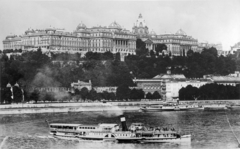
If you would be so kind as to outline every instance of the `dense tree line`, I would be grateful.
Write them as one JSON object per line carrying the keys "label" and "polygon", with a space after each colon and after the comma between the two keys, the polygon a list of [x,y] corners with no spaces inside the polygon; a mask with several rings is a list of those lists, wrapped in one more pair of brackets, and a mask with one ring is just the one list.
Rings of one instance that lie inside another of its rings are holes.
{"label": "dense tree line", "polygon": [[239,99],[240,97],[240,85],[233,86],[227,85],[211,84],[207,84],[200,87],[201,88],[193,87],[190,85],[189,85],[185,88],[181,88],[179,91],[179,99],[182,100],[210,100],[229,99]]}
{"label": "dense tree line", "polygon": [[[141,78],[151,78],[161,73],[166,73],[166,69],[171,69],[173,73],[181,73],[190,78],[200,78],[206,74],[213,74],[226,75],[234,72],[239,61],[237,56],[232,56],[232,55],[225,57],[221,56],[217,57],[217,52],[216,48],[204,49],[202,53],[195,53],[191,50],[188,51],[186,57],[185,55],[179,56],[172,56],[171,53],[166,53],[167,49],[167,46],[163,44],[157,44],[156,51],[148,50],[145,43],[138,39],[137,44],[136,55],[129,55],[125,57],[125,61],[120,61],[120,53],[113,54],[110,52],[101,53],[87,52],[84,57],[80,53],[72,54],[64,53],[58,54],[48,53],[48,56],[42,53],[41,49],[36,50],[38,51],[25,52],[20,55],[11,55],[9,58],[4,51],[1,55],[0,62],[1,77],[0,81],[1,85],[1,99],[9,97],[9,88],[5,88],[9,82],[13,87],[16,82],[20,85],[19,89],[23,90],[26,98],[37,99],[38,91],[28,92],[29,88],[34,87],[65,87],[70,88],[70,83],[75,82],[78,80],[85,81],[91,80],[93,86],[117,86],[124,89],[124,86],[134,86],[135,85],[132,80],[134,77]],[[135,98],[135,95],[131,95],[125,87],[126,91],[124,95],[117,93],[118,98],[131,98],[128,96]],[[53,95],[48,94],[44,94],[44,99],[50,99],[54,98]],[[149,98],[156,98],[157,95],[150,94],[147,93]],[[13,102],[21,101],[19,99]],[[11,102],[10,97],[8,102]]]}
{"label": "dense tree line", "polygon": [[3,54],[10,53],[21,53],[22,51],[22,49],[8,49],[1,51],[0,49],[0,53],[5,53]]}
{"label": "dense tree line", "polygon": [[[145,52],[147,56],[143,56],[144,54],[137,52],[137,55],[130,55],[125,58],[125,61],[128,67],[134,76],[138,78],[151,78],[161,73],[166,73],[166,69],[171,69],[172,73],[183,74],[188,78],[202,78],[205,74],[226,75],[233,73],[236,69],[236,61],[232,55],[225,56],[218,56],[216,48],[203,49],[202,53],[193,52],[192,50],[188,50],[187,55],[182,54],[182,56],[174,56],[169,52],[167,53],[165,52],[167,47],[164,45],[157,45],[156,51]],[[141,51],[149,51],[145,48]]]}

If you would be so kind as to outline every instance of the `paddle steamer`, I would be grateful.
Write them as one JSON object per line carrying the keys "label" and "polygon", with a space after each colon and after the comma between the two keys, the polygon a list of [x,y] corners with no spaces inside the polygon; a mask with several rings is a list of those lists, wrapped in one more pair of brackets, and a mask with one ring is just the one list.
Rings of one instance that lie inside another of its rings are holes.
{"label": "paddle steamer", "polygon": [[89,140],[112,141],[117,142],[144,143],[153,143],[176,142],[191,142],[191,135],[180,135],[174,128],[158,127],[147,127],[142,123],[132,123],[129,128],[128,126],[127,128],[125,116],[121,116],[120,121],[121,119],[121,125],[120,125],[113,123],[103,123],[96,125],[73,124],[53,123],[49,124],[50,134],[57,138],[64,139],[85,140]]}

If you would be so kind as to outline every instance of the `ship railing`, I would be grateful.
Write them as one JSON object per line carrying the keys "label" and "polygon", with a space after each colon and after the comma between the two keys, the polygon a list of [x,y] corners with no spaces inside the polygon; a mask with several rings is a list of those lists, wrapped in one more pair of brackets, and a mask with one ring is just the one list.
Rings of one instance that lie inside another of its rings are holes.
{"label": "ship railing", "polygon": [[156,131],[152,130],[154,131],[136,131],[136,133],[141,133],[148,134],[146,133],[153,134],[174,134],[178,133],[175,131]]}
{"label": "ship railing", "polygon": [[65,132],[71,132],[76,133],[80,131],[69,129],[64,129],[54,128],[50,128],[50,131],[54,131]]}

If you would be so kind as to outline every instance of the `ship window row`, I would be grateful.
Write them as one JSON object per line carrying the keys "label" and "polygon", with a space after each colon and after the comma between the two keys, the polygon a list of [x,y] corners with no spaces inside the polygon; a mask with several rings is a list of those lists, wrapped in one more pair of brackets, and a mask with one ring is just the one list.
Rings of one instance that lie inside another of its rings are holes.
{"label": "ship window row", "polygon": [[79,129],[97,129],[94,127],[79,127]]}
{"label": "ship window row", "polygon": [[160,87],[144,87],[144,89],[160,89]]}
{"label": "ship window row", "polygon": [[111,130],[111,128],[104,128],[104,130]]}
{"label": "ship window row", "polygon": [[128,136],[128,134],[116,134],[119,136]]}
{"label": "ship window row", "polygon": [[63,129],[76,129],[76,127],[68,126],[52,126],[51,124],[50,128]]}

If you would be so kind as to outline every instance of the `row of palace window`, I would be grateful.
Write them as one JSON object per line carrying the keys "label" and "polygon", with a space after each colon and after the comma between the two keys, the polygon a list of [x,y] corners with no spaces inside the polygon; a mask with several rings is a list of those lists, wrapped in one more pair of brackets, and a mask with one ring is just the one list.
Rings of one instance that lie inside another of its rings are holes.
{"label": "row of palace window", "polygon": [[197,42],[193,41],[195,42],[191,41],[184,41],[180,40],[182,41],[176,40],[155,40],[159,43],[168,43],[177,42],[181,44],[197,44]]}
{"label": "row of palace window", "polygon": [[[90,51],[97,52],[104,52],[108,51],[113,52],[113,49],[107,48],[102,48],[104,49],[100,48],[98,48],[94,49],[96,48],[91,48]],[[77,48],[73,48],[69,49],[68,47],[62,47],[62,50],[66,50],[81,51],[88,51],[86,48],[84,49],[85,48],[81,49]],[[120,49],[116,49],[116,52],[122,52],[135,53],[135,50]],[[58,49],[58,47],[53,47],[54,49]]]}
{"label": "row of palace window", "polygon": [[20,50],[21,46],[22,45],[16,44],[4,44],[3,47],[4,49],[17,48],[15,49],[19,48]]}

